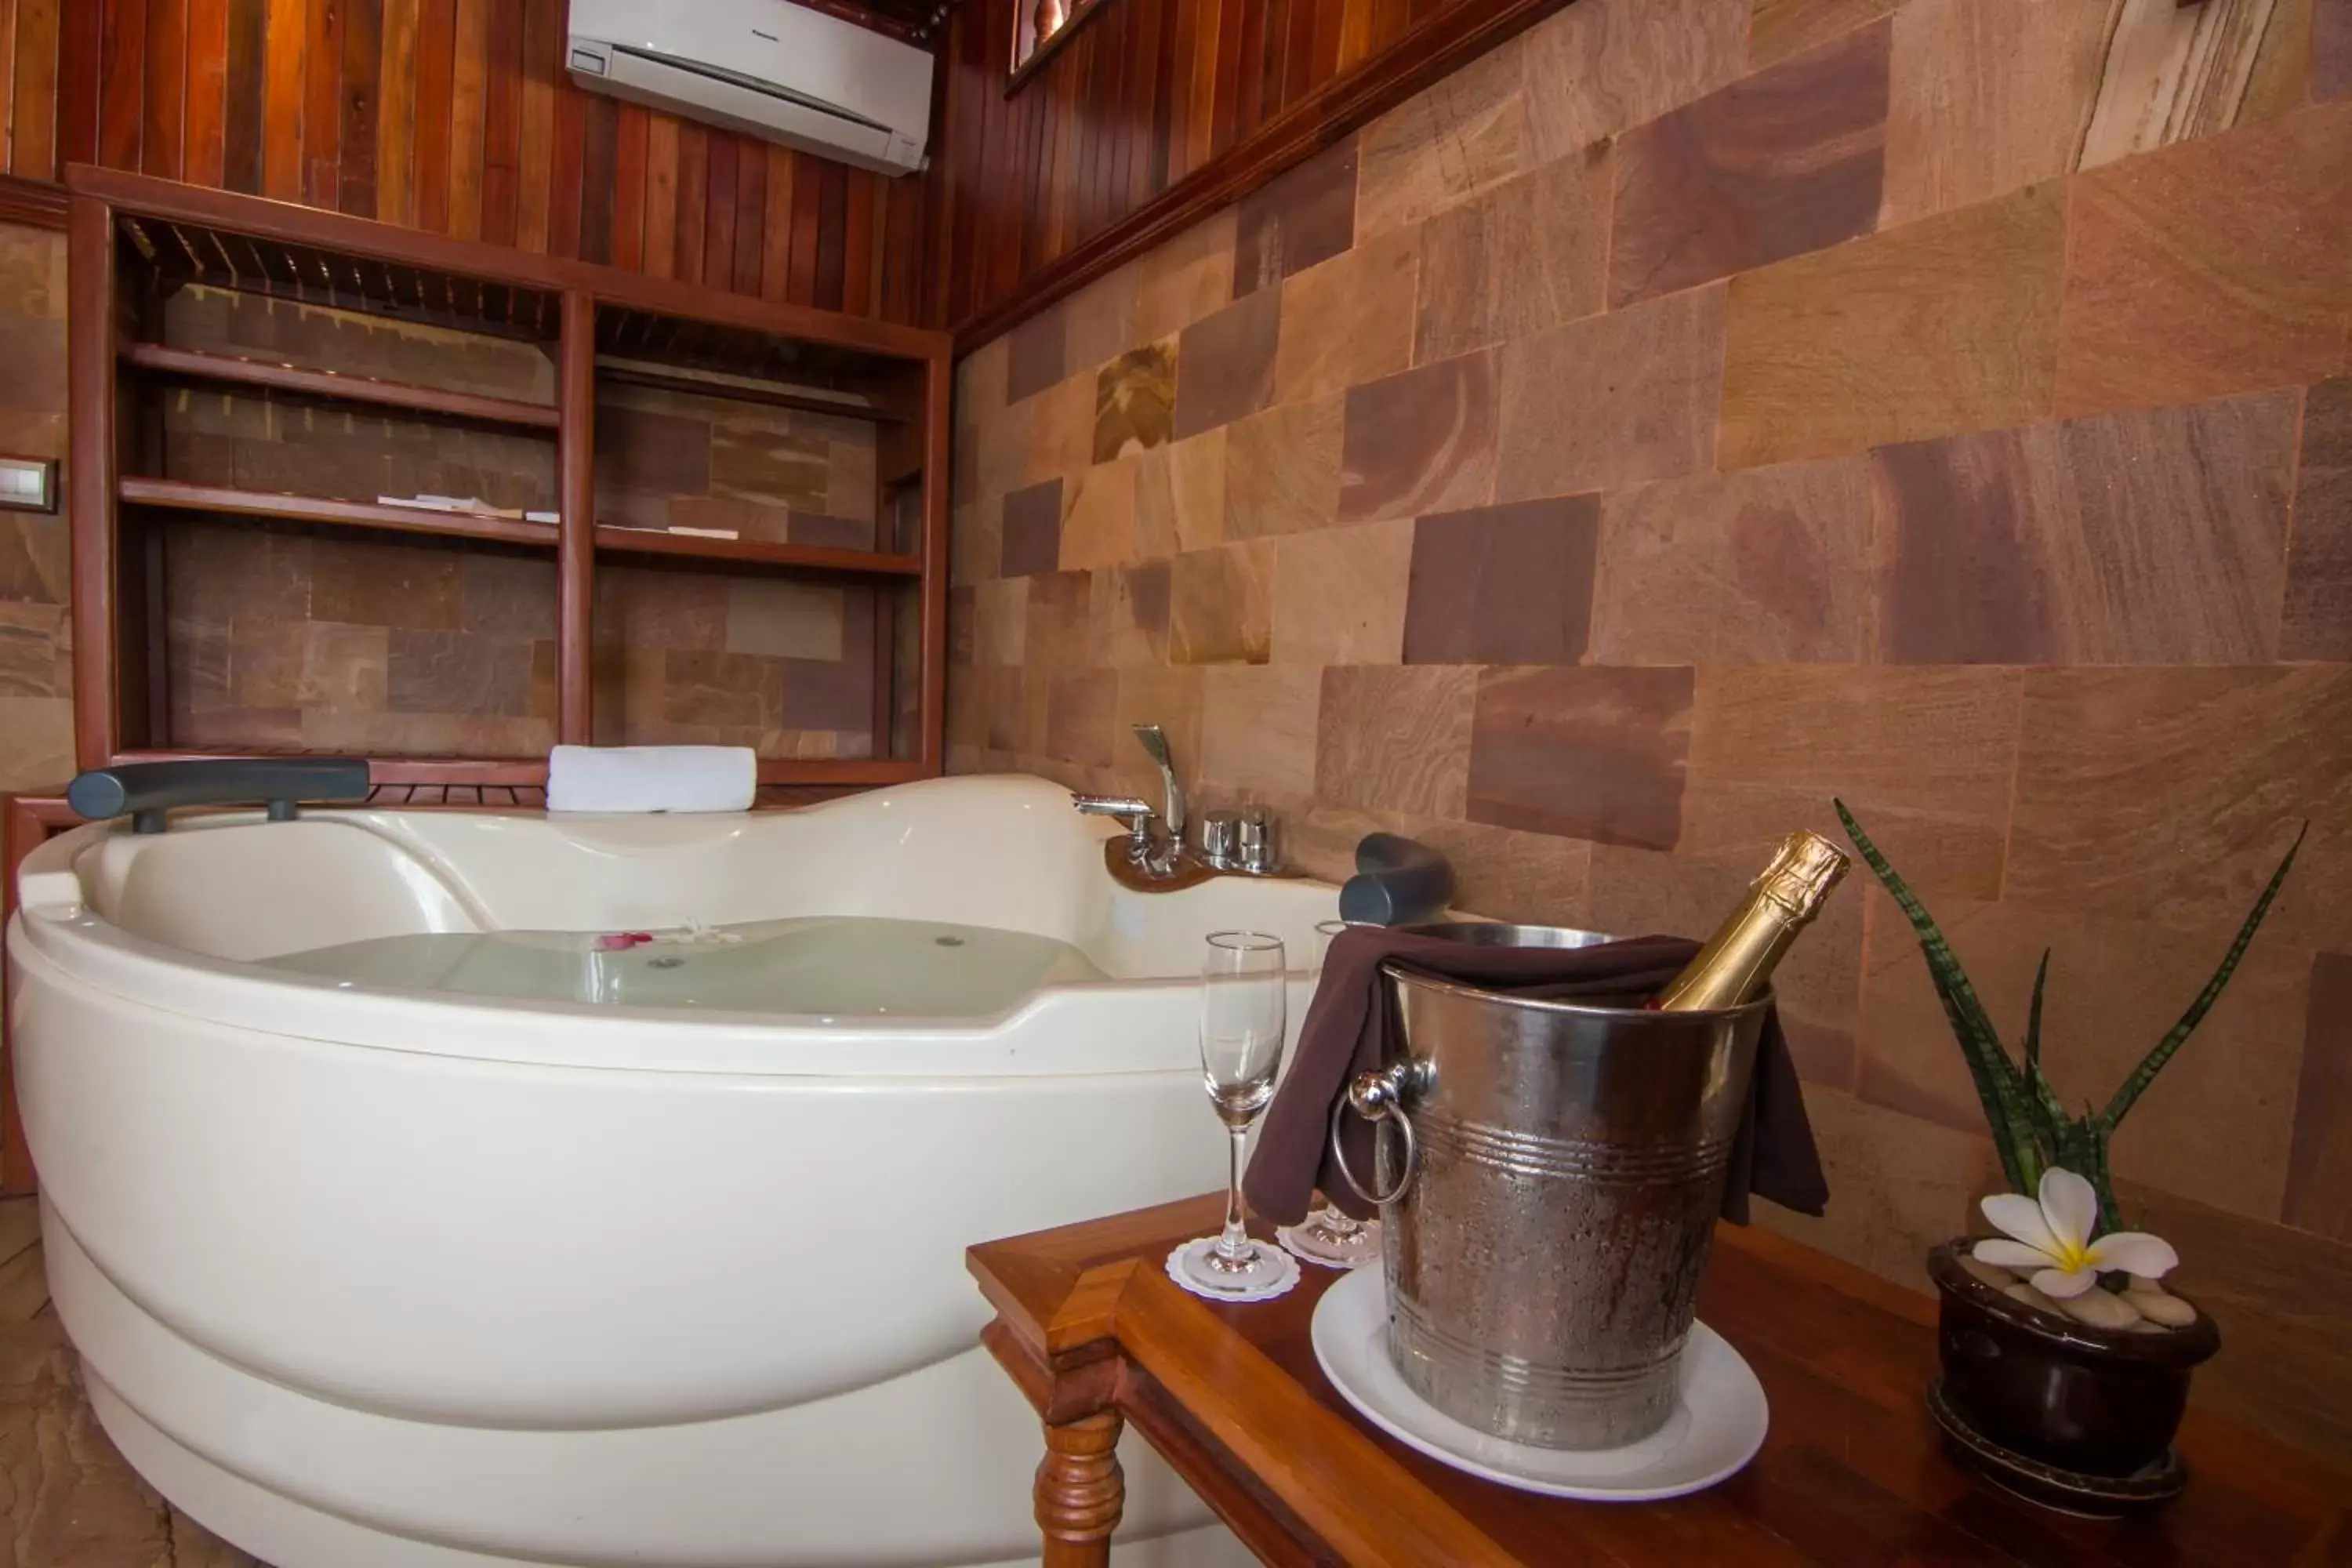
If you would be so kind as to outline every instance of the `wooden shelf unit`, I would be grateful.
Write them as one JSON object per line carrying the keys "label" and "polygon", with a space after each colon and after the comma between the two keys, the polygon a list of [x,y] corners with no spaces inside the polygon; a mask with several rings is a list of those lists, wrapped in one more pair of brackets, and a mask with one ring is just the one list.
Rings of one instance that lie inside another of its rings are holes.
{"label": "wooden shelf unit", "polygon": [[[707,572],[799,574],[874,586],[874,757],[761,760],[763,795],[862,787],[935,775],[943,769],[950,344],[948,334],[699,289],[693,285],[79,164],[68,169],[70,457],[76,740],[79,767],[166,756],[271,754],[276,748],[177,745],[171,731],[160,520],[182,517],[404,536],[424,547],[520,547],[551,553],[555,565],[555,739],[586,744],[597,731],[593,611],[599,559]],[[597,522],[596,394],[602,384],[648,386],[865,421],[876,429],[876,550],[657,531]],[[139,396],[185,384],[343,405],[398,420],[453,423],[553,440],[556,524],[268,491],[172,478],[159,421],[142,416]],[[158,342],[163,300],[191,283],[538,345],[553,361],[555,398],[547,404]],[[382,754],[367,758],[377,784],[421,789],[526,789],[544,783],[543,757]],[[918,618],[911,667],[893,669],[906,613]],[[911,540],[898,521],[908,488],[920,497]],[[899,723],[898,681],[911,688],[911,723]],[[599,354],[630,362],[602,374]]]}

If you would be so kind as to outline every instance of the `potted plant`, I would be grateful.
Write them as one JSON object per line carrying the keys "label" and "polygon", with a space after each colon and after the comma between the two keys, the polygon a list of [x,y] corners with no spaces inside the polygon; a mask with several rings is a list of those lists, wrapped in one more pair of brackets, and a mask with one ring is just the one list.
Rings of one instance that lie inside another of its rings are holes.
{"label": "potted plant", "polygon": [[1983,1199],[1981,1209],[1999,1237],[1953,1239],[1930,1249],[1927,1267],[1940,1294],[1939,1346],[1942,1377],[1929,1391],[1929,1405],[1962,1452],[2007,1484],[2058,1505],[2103,1512],[2176,1494],[2186,1477],[2169,1447],[2185,1406],[2192,1369],[2219,1351],[2220,1334],[2209,1316],[2162,1283],[2179,1260],[2168,1243],[2123,1226],[2109,1173],[2109,1146],[2118,1125],[2217,1001],[2272,905],[2303,841],[2299,832],[2204,988],[2105,1104],[2070,1115],[2042,1070],[2041,1023],[2050,953],[2045,950],[2034,982],[2019,1060],[2011,1057],[1934,920],[1841,801],[1835,807],[1855,846],[1916,931],[1936,991],[1968,1064],[2011,1192]]}

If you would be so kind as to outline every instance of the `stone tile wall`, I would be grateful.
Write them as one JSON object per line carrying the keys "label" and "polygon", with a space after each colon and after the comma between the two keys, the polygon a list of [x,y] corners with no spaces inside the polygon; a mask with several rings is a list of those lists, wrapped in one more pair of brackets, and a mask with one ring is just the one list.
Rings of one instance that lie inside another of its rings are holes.
{"label": "stone tile wall", "polygon": [[[46,514],[0,510],[0,792],[49,785],[70,776],[73,748],[68,600],[69,547],[61,500],[58,512]],[[62,461],[66,449],[65,381],[66,245],[62,235],[0,224],[0,455]]]}
{"label": "stone tile wall", "polygon": [[[2338,0],[2276,6],[2233,126],[2078,168],[2109,42],[2107,0],[1580,0],[1350,140],[967,358],[959,375],[950,762],[1134,791],[1150,781],[1127,724],[1160,721],[1200,795],[1273,804],[1310,869],[1338,876],[1366,829],[1412,832],[1454,858],[1472,909],[1606,929],[1705,931],[1790,827],[1837,831],[1830,797],[1847,800],[1942,919],[1996,1017],[2021,1030],[2035,962],[2051,947],[2050,1065],[2069,1100],[2104,1096],[2189,1002],[2302,818],[2313,826],[2293,881],[2229,994],[2124,1130],[2115,1158],[2135,1209],[2179,1243],[2231,1343],[2200,1394],[2338,1456],[2352,1450],[2352,104]],[[1916,1287],[1923,1247],[1971,1224],[1969,1200],[1996,1176],[1973,1094],[1904,921],[1858,875],[1790,961],[1781,993],[1840,1194],[1826,1222],[1775,1221]]]}

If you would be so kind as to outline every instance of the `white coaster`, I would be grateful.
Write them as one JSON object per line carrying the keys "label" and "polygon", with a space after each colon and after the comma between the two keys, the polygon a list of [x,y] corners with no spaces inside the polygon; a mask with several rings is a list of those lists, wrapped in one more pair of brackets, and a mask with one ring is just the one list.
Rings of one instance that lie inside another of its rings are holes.
{"label": "white coaster", "polygon": [[1664,1427],[1649,1437],[1613,1450],[1563,1450],[1537,1447],[1481,1433],[1435,1409],[1405,1384],[1388,1356],[1386,1284],[1377,1271],[1358,1270],[1334,1284],[1318,1303],[1309,1331],[1317,1360],[1336,1389],[1360,1415],[1403,1443],[1453,1468],[1517,1489],[1595,1501],[1639,1501],[1677,1497],[1717,1484],[1746,1466],[1762,1445],[1769,1425],[1769,1407],[1762,1387],[1742,1356],[1702,1322],[1693,1322],[1679,1364],[1680,1404]]}
{"label": "white coaster", "polygon": [[1234,1289],[1214,1289],[1196,1282],[1187,1267],[1188,1259],[1202,1257],[1216,1245],[1217,1237],[1201,1237],[1180,1245],[1169,1254],[1165,1263],[1166,1272],[1179,1287],[1202,1300],[1228,1303],[1248,1303],[1271,1300],[1284,1295],[1296,1286],[1301,1276],[1297,1262],[1286,1252],[1273,1248],[1264,1249],[1272,1265],[1270,1275],[1258,1283]]}
{"label": "white coaster", "polygon": [[1367,1222],[1353,1252],[1336,1254],[1320,1247],[1308,1233],[1308,1225],[1278,1226],[1276,1234],[1278,1244],[1293,1256],[1325,1268],[1341,1270],[1355,1268],[1380,1261],[1382,1256],[1380,1222]]}

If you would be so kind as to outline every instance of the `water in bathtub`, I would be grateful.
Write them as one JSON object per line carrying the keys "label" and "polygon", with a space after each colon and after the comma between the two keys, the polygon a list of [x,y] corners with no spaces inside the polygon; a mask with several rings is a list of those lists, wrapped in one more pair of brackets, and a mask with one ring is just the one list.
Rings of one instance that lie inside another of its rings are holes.
{"label": "water in bathtub", "polygon": [[478,996],[636,1007],[836,1016],[972,1017],[999,1014],[1045,985],[1102,979],[1104,974],[1076,947],[1050,938],[987,928],[895,919],[816,917],[667,931],[595,933],[530,931],[402,935],[309,950],[266,961],[275,968],[362,985]]}

